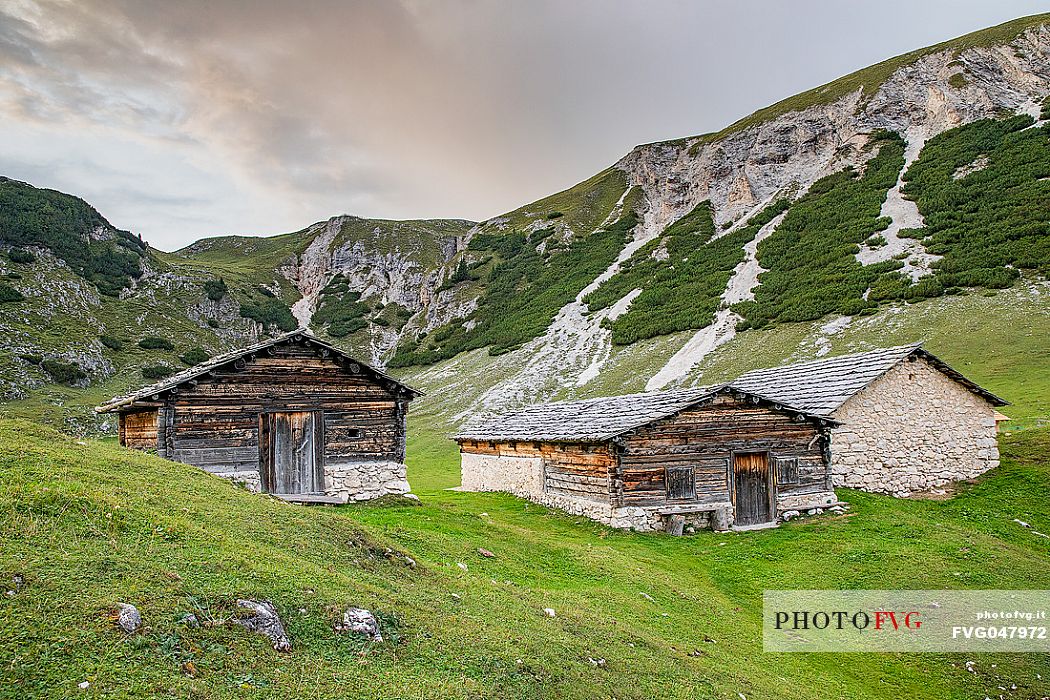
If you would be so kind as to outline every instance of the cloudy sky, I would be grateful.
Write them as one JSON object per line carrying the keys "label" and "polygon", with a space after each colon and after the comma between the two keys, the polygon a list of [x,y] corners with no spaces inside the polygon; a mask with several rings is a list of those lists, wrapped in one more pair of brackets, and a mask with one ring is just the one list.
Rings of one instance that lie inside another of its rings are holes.
{"label": "cloudy sky", "polygon": [[139,232],[161,249],[174,249],[203,236],[233,233],[263,235],[291,231],[340,213],[387,218],[454,217],[481,220],[576,183],[614,162],[634,144],[714,131],[753,110],[882,59],[1020,16],[1050,10],[1050,2],[1011,0],[752,1],[598,0],[296,0],[2,0],[0,15],[0,174],[76,194],[91,202],[116,226]]}

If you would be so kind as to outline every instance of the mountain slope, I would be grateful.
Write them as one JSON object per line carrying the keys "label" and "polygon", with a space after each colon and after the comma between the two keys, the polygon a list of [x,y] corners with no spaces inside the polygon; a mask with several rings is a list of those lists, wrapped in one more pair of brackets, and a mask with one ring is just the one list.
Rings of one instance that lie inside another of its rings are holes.
{"label": "mountain slope", "polygon": [[[407,319],[422,309],[430,290],[439,283],[441,269],[473,223],[446,220],[397,222],[338,217],[297,232],[269,238],[225,237],[204,240],[171,254],[151,249],[135,235],[114,228],[88,204],[72,196],[5,179],[0,182],[0,324],[0,398],[24,401],[25,410],[80,432],[106,426],[89,411],[92,402],[272,332],[295,329],[317,310],[343,324],[322,323],[319,327],[370,360],[388,355]],[[346,308],[353,308],[366,330],[347,334]],[[329,284],[335,274],[344,275],[342,288]],[[362,305],[349,301],[364,296]]]}
{"label": "mountain slope", "polygon": [[[1045,313],[1045,265],[1050,221],[1044,100],[1050,92],[1050,32],[1045,15],[1014,22],[895,59],[780,104],[719,134],[637,147],[615,166],[626,173],[639,223],[614,266],[601,275],[585,297],[564,306],[545,333],[499,362],[498,382],[450,415],[461,419],[464,410],[499,410],[523,402],[635,385],[643,372],[649,389],[696,380],[708,354],[720,348],[731,353],[737,330],[814,321],[830,314],[865,315],[892,328],[897,314],[911,315],[912,303],[929,298],[1018,285],[1037,294],[1037,319]],[[671,351],[660,366],[643,350],[616,347],[649,338]],[[455,370],[451,366],[411,375],[435,378]],[[698,330],[687,339],[661,335],[690,327]],[[964,140],[988,152],[953,147]],[[1023,269],[1032,270],[1029,283],[1017,282]],[[1041,354],[1030,359],[1039,368],[1049,366]],[[629,365],[609,361],[615,357],[634,358]],[[791,347],[775,359],[787,358],[800,349]],[[1004,230],[1000,221],[1020,222]]]}
{"label": "mountain slope", "polygon": [[[759,111],[718,133],[639,146],[610,168],[569,189],[481,223],[454,220],[393,222],[342,216],[270,239],[239,237],[208,238],[173,254],[147,250],[118,300],[100,294],[82,271],[43,248],[30,264],[0,257],[11,319],[0,324],[12,340],[0,356],[0,381],[7,397],[27,398],[19,411],[47,411],[57,402],[88,401],[137,381],[142,367],[173,368],[189,349],[211,354],[267,332],[304,323],[369,361],[389,365],[427,385],[467,366],[484,365],[488,371],[441,412],[442,425],[471,414],[547,398],[689,383],[717,375],[718,358],[773,337],[815,338],[762,355],[769,363],[823,350],[826,323],[873,329],[843,349],[861,349],[895,336],[899,320],[927,316],[926,304],[943,310],[932,332],[950,334],[958,321],[954,308],[999,309],[995,289],[1035,310],[1030,319],[1007,317],[1003,346],[1041,324],[1047,308],[1045,278],[1050,262],[1050,106],[1050,15],[1026,18],[897,57]],[[75,385],[89,384],[87,399],[55,386],[56,375],[41,369],[45,358]],[[169,337],[176,350],[141,350],[135,343],[147,334]],[[33,253],[9,227],[2,240],[6,251]],[[913,325],[907,340],[923,340],[930,332]],[[1044,355],[1027,353],[1032,367],[1048,367]],[[123,342],[123,351],[101,344],[103,334]]]}

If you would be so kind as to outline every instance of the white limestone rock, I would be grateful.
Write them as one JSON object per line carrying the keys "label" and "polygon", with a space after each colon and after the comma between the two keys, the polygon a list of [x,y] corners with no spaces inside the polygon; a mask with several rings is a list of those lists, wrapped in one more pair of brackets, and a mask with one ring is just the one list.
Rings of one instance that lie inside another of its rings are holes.
{"label": "white limestone rock", "polygon": [[237,602],[238,607],[252,611],[253,615],[249,617],[234,617],[233,622],[244,627],[249,630],[265,636],[270,640],[275,650],[285,652],[291,650],[291,642],[280,619],[275,607],[270,601],[264,600],[258,601],[240,598]]}
{"label": "white limestone rock", "polygon": [[142,619],[139,611],[134,605],[126,603],[118,603],[118,610],[117,624],[126,634],[135,634],[142,626]]}
{"label": "white limestone rock", "polygon": [[379,643],[383,641],[379,623],[371,611],[357,607],[350,607],[344,612],[341,623],[335,626],[335,632],[357,634],[365,637],[370,641]]}

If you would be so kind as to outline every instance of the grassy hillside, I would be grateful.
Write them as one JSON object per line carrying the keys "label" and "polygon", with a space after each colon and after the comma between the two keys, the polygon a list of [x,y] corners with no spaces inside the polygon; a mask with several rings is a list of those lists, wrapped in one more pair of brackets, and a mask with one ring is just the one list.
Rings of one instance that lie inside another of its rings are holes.
{"label": "grassy hillside", "polygon": [[129,232],[116,229],[93,208],[81,199],[53,190],[37,188],[25,183],[0,176],[0,243],[14,247],[7,255],[14,262],[32,262],[34,255],[25,247],[34,246],[47,249],[96,287],[103,294],[115,297],[143,274],[142,263],[149,256],[147,247],[141,238]]}
{"label": "grassy hillside", "polygon": [[[9,594],[0,599],[0,697],[170,697],[731,698],[748,697],[834,698],[964,698],[998,696],[1000,687],[1018,686],[1005,697],[1033,698],[1050,692],[1046,660],[1037,654],[981,656],[971,674],[962,655],[780,655],[761,652],[759,629],[762,588],[809,586],[968,588],[1039,588],[1050,578],[1050,543],[1011,521],[1019,517],[1043,532],[1050,529],[1043,496],[1050,486],[1050,433],[1031,431],[1006,443],[1004,465],[949,502],[919,502],[846,492],[853,512],[744,535],[703,533],[685,539],[617,532],[503,495],[432,492],[430,476],[457,468],[455,462],[413,455],[409,470],[423,505],[393,503],[333,508],[301,508],[247,493],[202,472],[95,441],[81,443],[27,422],[0,421],[0,575]],[[233,614],[233,601],[242,596],[271,598],[287,622],[294,650],[280,655],[263,639],[222,621]],[[359,604],[379,612],[390,642],[374,647],[330,630],[341,606]],[[146,631],[130,639],[114,627],[108,615],[118,601],[134,602],[145,615]],[[206,624],[194,629],[178,622],[191,611]],[[478,556],[478,546],[496,553],[492,560]],[[26,583],[15,591],[13,575],[23,574]]]}
{"label": "grassy hillside", "polygon": [[[223,304],[205,302],[204,277],[159,275],[140,282],[135,293],[119,298],[99,294],[93,285],[53,256],[39,251],[32,262],[16,263],[0,255],[0,273],[23,293],[24,300],[1,305],[0,328],[5,340],[0,346],[0,395],[25,396],[46,406],[49,413],[59,413],[69,400],[82,406],[97,397],[97,392],[117,392],[144,381],[142,367],[161,366],[176,368],[184,366],[180,357],[198,348],[212,355],[249,336],[252,324],[238,315],[236,304],[228,298]],[[79,371],[72,382],[47,370],[52,362],[60,362]],[[150,336],[162,337],[173,349],[140,347],[139,342]],[[212,329],[205,319],[222,310],[223,322]],[[85,413],[75,408],[78,423]]]}
{"label": "grassy hillside", "polygon": [[442,245],[447,245],[464,236],[475,223],[470,221],[454,219],[405,220],[364,219],[357,217],[347,217],[334,241],[334,248],[349,244],[383,254],[393,254],[401,256],[426,269],[434,269],[442,263]]}
{"label": "grassy hillside", "polygon": [[542,334],[562,307],[575,299],[576,295],[610,266],[626,243],[638,220],[635,210],[641,191],[628,189],[623,171],[608,169],[573,188],[484,223],[471,240],[450,283],[472,284],[477,297],[476,308],[468,315],[402,342],[390,365],[397,367],[431,364],[477,348],[488,347],[491,355],[503,354]]}

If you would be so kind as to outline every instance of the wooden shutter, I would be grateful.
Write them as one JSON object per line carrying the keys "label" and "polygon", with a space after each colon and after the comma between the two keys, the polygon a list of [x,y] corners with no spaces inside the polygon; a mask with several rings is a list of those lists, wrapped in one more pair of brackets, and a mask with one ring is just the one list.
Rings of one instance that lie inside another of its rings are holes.
{"label": "wooden shutter", "polygon": [[695,478],[694,468],[690,466],[688,467],[667,467],[665,472],[666,496],[668,500],[677,500],[696,499]]}
{"label": "wooden shutter", "polygon": [[776,471],[777,477],[777,483],[787,485],[800,483],[799,470],[799,461],[796,456],[791,458],[775,458]]}

